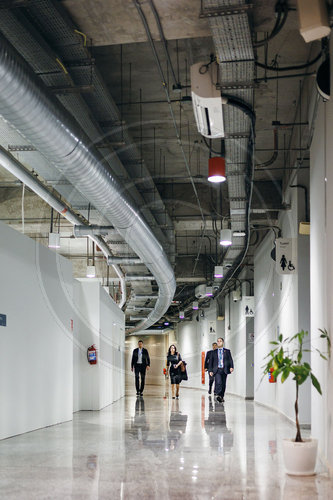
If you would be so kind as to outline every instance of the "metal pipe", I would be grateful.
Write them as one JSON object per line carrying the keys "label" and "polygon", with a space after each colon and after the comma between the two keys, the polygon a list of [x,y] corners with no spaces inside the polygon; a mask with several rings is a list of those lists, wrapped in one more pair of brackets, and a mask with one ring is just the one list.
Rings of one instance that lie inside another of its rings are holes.
{"label": "metal pipe", "polygon": [[134,257],[117,257],[109,256],[107,260],[108,265],[118,264],[119,265],[127,265],[144,264],[140,258]]}
{"label": "metal pipe", "polygon": [[[3,167],[27,186],[54,209],[75,226],[80,225],[82,228],[82,219],[77,216],[64,202],[60,200],[54,195],[34,176],[9,153],[5,149],[0,146],[0,164]],[[126,289],[125,278],[120,268],[116,264],[113,267],[120,281],[121,291],[122,297],[121,302],[118,304],[121,309],[126,301]],[[90,238],[100,247],[106,258],[112,255],[111,251],[108,246],[102,238],[98,236],[90,235]]]}
{"label": "metal pipe", "polygon": [[155,300],[159,297],[156,295],[145,295],[135,294],[130,298],[133,300],[145,300],[152,299],[150,300]]}
{"label": "metal pipe", "polygon": [[163,249],[141,216],[139,210],[129,201],[100,154],[77,123],[22,60],[13,47],[0,35],[0,107],[2,117],[20,132],[22,136],[41,152],[54,167],[58,169],[117,230],[150,270],[159,287],[159,297],[151,314],[136,329],[148,328],[162,317],[171,303],[176,287],[174,272]]}
{"label": "metal pipe", "polygon": [[91,225],[89,226],[75,225],[73,229],[74,235],[77,237],[86,237],[92,235],[96,236],[97,235],[108,235],[111,231],[115,231],[113,226],[105,226]]}
{"label": "metal pipe", "polygon": [[154,281],[156,278],[153,276],[142,276],[126,275],[125,277],[126,281]]}

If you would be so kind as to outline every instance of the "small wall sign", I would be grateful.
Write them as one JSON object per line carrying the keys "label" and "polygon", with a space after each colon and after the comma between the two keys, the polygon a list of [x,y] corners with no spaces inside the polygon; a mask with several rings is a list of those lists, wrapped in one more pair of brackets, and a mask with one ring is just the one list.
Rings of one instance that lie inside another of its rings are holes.
{"label": "small wall sign", "polygon": [[7,326],[6,322],[7,320],[7,316],[4,314],[0,314],[0,326],[4,326],[5,327]]}

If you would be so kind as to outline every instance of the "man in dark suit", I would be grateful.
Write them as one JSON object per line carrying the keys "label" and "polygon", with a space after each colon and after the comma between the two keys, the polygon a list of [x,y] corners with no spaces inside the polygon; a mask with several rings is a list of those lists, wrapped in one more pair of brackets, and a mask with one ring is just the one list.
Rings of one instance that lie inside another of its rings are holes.
{"label": "man in dark suit", "polygon": [[226,387],[226,383],[227,375],[234,371],[233,359],[229,350],[223,347],[224,343],[224,338],[217,338],[217,349],[213,351],[209,364],[209,374],[215,377],[215,392],[217,395],[217,401],[224,402],[224,395]]}
{"label": "man in dark suit", "polygon": [[[138,348],[134,349],[133,351],[131,363],[131,371],[135,370],[135,380],[136,392],[137,396],[142,395],[143,393],[145,382],[146,369],[149,370],[150,365],[150,361],[149,354],[147,349],[143,348],[143,341],[139,339],[138,344]],[[141,383],[139,382],[141,377]]]}
{"label": "man in dark suit", "polygon": [[[209,367],[209,363],[210,357],[211,357],[213,352],[217,347],[217,343],[215,341],[212,345],[212,350],[207,351],[205,359],[205,366],[204,364],[205,371],[208,371]],[[212,388],[212,386],[214,382],[214,376],[211,376],[209,373],[209,389],[208,393],[211,394]]]}

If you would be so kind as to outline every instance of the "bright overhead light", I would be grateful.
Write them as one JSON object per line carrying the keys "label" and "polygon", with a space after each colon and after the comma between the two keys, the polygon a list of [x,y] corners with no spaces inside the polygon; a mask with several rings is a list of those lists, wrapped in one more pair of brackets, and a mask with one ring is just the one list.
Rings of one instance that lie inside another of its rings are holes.
{"label": "bright overhead light", "polygon": [[217,278],[222,278],[223,276],[223,266],[215,266],[214,269],[214,277]]}
{"label": "bright overhead light", "polygon": [[233,234],[234,237],[244,237],[246,236],[246,232],[244,231],[234,231]]}
{"label": "bright overhead light", "polygon": [[87,266],[86,275],[86,277],[91,278],[95,278],[96,274],[96,271],[95,266]]}
{"label": "bright overhead light", "polygon": [[48,243],[48,247],[51,248],[60,248],[60,235],[61,234],[57,233],[50,232],[49,234]]}
{"label": "bright overhead light", "polygon": [[222,229],[220,233],[220,245],[224,246],[228,246],[232,245],[232,234],[231,229]]}
{"label": "bright overhead light", "polygon": [[212,296],[213,296],[213,288],[211,286],[207,286],[209,287],[206,287],[205,295],[209,297]]}
{"label": "bright overhead light", "polygon": [[208,181],[215,183],[220,183],[225,181],[226,180],[225,169],[225,158],[223,157],[211,157],[213,158],[209,158],[209,162],[208,171],[209,169],[208,177]]}
{"label": "bright overhead light", "polygon": [[192,309],[194,310],[198,310],[198,301],[194,301],[192,305]]}
{"label": "bright overhead light", "polygon": [[185,318],[185,314],[184,311],[180,311],[179,314],[179,319],[184,319]]}
{"label": "bright overhead light", "polygon": [[164,324],[166,326],[170,325],[171,324],[167,321],[165,321]]}

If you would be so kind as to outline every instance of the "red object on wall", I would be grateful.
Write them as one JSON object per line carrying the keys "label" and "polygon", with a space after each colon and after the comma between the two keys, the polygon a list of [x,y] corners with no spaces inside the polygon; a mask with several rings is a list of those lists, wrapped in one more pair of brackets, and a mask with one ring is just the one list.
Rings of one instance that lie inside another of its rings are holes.
{"label": "red object on wall", "polygon": [[272,366],[269,370],[269,383],[276,383],[276,380],[274,376],[273,375],[274,369]]}
{"label": "red object on wall", "polygon": [[97,364],[97,351],[95,345],[91,345],[93,346],[88,347],[87,352],[87,358],[89,363],[92,364]]}
{"label": "red object on wall", "polygon": [[202,385],[206,384],[205,383],[205,353],[203,350],[201,355],[202,367]]}

